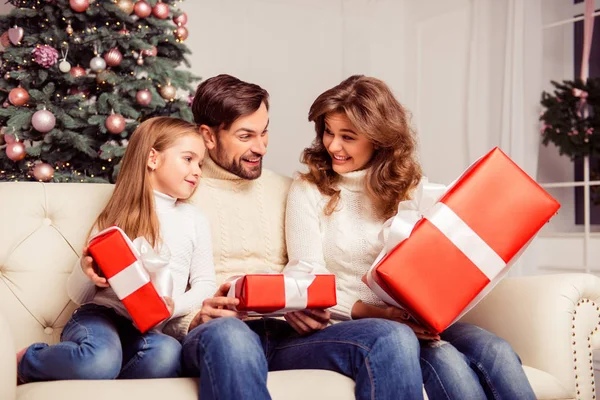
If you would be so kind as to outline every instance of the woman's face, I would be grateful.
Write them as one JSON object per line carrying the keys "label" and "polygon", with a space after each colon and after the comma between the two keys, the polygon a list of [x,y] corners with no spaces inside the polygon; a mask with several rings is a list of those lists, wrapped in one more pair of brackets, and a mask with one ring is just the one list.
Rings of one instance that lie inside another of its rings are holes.
{"label": "woman's face", "polygon": [[340,112],[327,114],[325,118],[325,130],[323,136],[323,143],[329,154],[332,160],[332,166],[334,171],[339,174],[346,173],[363,169],[371,159],[375,149],[373,143],[369,141],[363,133],[357,131],[345,114]]}

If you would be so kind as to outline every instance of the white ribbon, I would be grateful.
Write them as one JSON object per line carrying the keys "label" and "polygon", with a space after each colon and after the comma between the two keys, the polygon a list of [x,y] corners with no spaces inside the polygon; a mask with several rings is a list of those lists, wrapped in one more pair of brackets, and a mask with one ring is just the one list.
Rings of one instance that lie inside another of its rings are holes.
{"label": "white ribbon", "polygon": [[466,257],[482,271],[490,281],[506,267],[506,263],[488,244],[445,204],[437,202],[431,209],[427,211],[424,217],[440,230]]}
{"label": "white ribbon", "polygon": [[399,308],[403,307],[386,293],[374,279],[375,269],[382,259],[398,245],[409,237],[418,221],[422,219],[424,215],[445,193],[447,189],[445,185],[429,183],[427,178],[423,178],[414,191],[411,199],[400,202],[398,206],[398,210],[397,214],[386,221],[383,226],[379,236],[379,240],[384,243],[384,247],[373,263],[366,275],[366,283],[377,296],[383,301]]}
{"label": "white ribbon", "polygon": [[167,296],[172,297],[173,293],[173,280],[170,272],[167,266],[170,261],[166,258],[156,253],[152,247],[144,237],[138,237],[132,242],[128,237],[123,230],[115,226],[111,226],[90,238],[90,242],[97,237],[113,231],[120,232],[129,248],[137,259],[137,261],[128,266],[107,281],[119,299],[123,299],[130,295],[151,281],[158,294],[162,297]]}
{"label": "white ribbon", "polygon": [[[308,300],[308,289],[316,277],[314,273],[315,269],[312,265],[303,261],[291,262],[287,265],[282,274],[284,279],[285,299],[285,307],[267,314],[270,315],[281,315],[287,312],[303,310],[307,308]],[[231,284],[227,297],[236,298],[235,288],[236,284],[239,279],[243,279],[244,276],[235,276],[228,279]],[[247,315],[266,315],[259,313],[249,311]]]}

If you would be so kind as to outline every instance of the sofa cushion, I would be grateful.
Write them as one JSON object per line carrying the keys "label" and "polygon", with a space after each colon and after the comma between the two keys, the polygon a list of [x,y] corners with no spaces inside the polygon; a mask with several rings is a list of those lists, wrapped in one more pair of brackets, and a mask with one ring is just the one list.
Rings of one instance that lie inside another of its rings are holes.
{"label": "sofa cushion", "polygon": [[[17,392],[17,400],[79,400],[83,398],[87,400],[126,399],[162,400],[166,399],[189,400],[198,400],[197,380],[190,378],[173,379],[100,381],[61,381],[32,383],[19,386]],[[281,371],[268,373],[268,386],[274,400],[304,400],[308,398],[312,400],[354,400],[354,383],[351,379],[331,371],[315,370],[302,370],[300,371]],[[224,387],[228,384],[223,382]]]}
{"label": "sofa cushion", "polygon": [[546,372],[528,366],[524,366],[524,370],[534,390],[537,400],[562,399],[575,399],[558,379]]}
{"label": "sofa cushion", "polygon": [[[181,400],[197,400],[197,380],[190,378],[173,379],[100,381],[61,381],[32,383],[19,386],[17,392],[17,400],[81,400],[83,392],[88,400],[142,398],[146,400],[170,398]],[[268,378],[268,388],[274,400],[304,400],[308,398],[312,400],[354,400],[354,382],[350,379],[334,372],[319,370],[298,370],[270,372]],[[526,373],[539,400],[568,400],[573,399],[565,388],[552,376],[542,371],[529,367],[524,367]]]}

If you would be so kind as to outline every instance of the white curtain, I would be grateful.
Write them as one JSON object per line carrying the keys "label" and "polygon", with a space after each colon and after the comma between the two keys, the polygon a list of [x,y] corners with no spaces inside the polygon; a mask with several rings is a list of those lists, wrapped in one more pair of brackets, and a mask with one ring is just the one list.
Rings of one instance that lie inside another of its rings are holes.
{"label": "white curtain", "polygon": [[505,152],[531,176],[536,177],[540,138],[538,126],[539,108],[539,97],[542,90],[541,74],[542,70],[542,33],[541,0],[472,0],[469,51],[467,105],[467,144],[469,161],[472,162],[494,146],[498,146]]}
{"label": "white curtain", "polygon": [[[494,146],[498,146],[532,177],[536,179],[540,138],[538,125],[539,109],[539,99],[542,89],[542,19],[541,0],[472,0],[469,52],[469,74],[467,96],[467,143],[469,162],[472,162]],[[532,264],[534,254],[526,251],[511,271],[510,275],[515,276],[527,274],[526,267]]]}

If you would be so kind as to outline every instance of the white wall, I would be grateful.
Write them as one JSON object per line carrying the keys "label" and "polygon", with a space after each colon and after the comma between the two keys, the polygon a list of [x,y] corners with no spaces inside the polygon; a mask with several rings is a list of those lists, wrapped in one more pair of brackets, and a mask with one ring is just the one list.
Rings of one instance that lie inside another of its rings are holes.
{"label": "white wall", "polygon": [[403,49],[403,1],[337,0],[196,0],[183,2],[182,7],[188,14],[190,35],[187,42],[192,52],[191,60],[194,73],[206,78],[222,73],[227,73],[262,86],[271,93],[271,116],[269,152],[265,160],[265,166],[288,176],[300,168],[299,157],[302,150],[311,143],[315,134],[312,125],[307,122],[308,109],[318,95],[352,74],[359,73],[375,75],[387,81],[399,97],[403,100],[405,55]]}
{"label": "white wall", "polygon": [[188,13],[190,37],[186,41],[192,52],[191,59],[194,73],[206,78],[225,72],[258,84],[270,91],[272,102],[269,153],[265,159],[266,166],[282,174],[290,175],[301,167],[299,160],[300,153],[314,138],[313,126],[307,122],[307,113],[312,102],[319,94],[352,74],[362,74],[375,76],[387,82],[398,98],[413,113],[413,124],[419,135],[421,160],[426,173],[432,181],[447,183],[456,178],[468,165],[466,127],[467,70],[471,4],[470,0],[227,0],[196,0],[183,2],[181,7]]}

